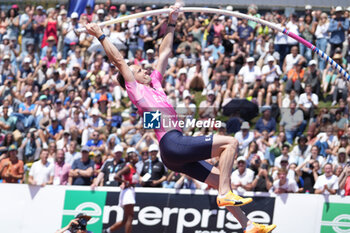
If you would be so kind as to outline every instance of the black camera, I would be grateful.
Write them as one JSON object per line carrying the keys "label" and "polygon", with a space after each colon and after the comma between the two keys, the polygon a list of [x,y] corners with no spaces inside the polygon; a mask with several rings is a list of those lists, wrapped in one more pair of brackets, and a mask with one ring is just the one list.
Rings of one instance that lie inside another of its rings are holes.
{"label": "black camera", "polygon": [[69,230],[70,231],[73,233],[77,232],[79,230],[86,230],[87,222],[87,220],[83,218],[80,218],[77,220],[78,224],[72,224]]}
{"label": "black camera", "polygon": [[314,167],[312,163],[310,163],[309,166],[310,169],[313,169]]}

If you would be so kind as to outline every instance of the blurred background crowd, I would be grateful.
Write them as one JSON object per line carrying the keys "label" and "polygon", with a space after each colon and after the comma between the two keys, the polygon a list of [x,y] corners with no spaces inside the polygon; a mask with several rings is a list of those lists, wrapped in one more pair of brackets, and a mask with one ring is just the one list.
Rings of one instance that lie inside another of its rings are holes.
{"label": "blurred background crowd", "polygon": [[[199,13],[181,13],[178,19],[175,30],[173,50],[166,73],[163,78],[163,87],[171,103],[184,118],[204,120],[214,118],[224,121],[221,128],[185,128],[184,133],[188,135],[199,135],[215,133],[234,136],[239,142],[239,153],[232,175],[232,188],[239,192],[254,191],[282,193],[294,192],[350,195],[350,168],[348,164],[350,153],[349,100],[349,85],[346,79],[323,60],[319,58],[303,45],[281,33],[255,22],[228,16]],[[34,185],[93,185],[119,186],[113,175],[125,165],[125,155],[132,153],[139,155],[139,162],[135,165],[140,176],[151,175],[146,179],[141,179],[140,186],[147,187],[209,189],[211,188],[184,175],[168,170],[159,159],[159,149],[153,131],[145,130],[141,118],[117,80],[118,69],[108,61],[98,40],[85,33],[76,34],[74,30],[90,22],[100,22],[166,6],[139,6],[113,5],[108,3],[87,6],[83,15],[73,11],[69,16],[65,4],[46,9],[41,6],[26,6],[21,9],[16,4],[0,10],[0,174],[3,183],[28,183]],[[312,43],[332,57],[343,69],[350,70],[350,7],[337,6],[324,12],[307,5],[304,11],[287,15],[275,10],[260,12],[256,4],[247,7],[247,14],[276,23]],[[135,19],[102,28],[104,32],[121,52],[129,64],[139,64],[150,74],[156,67],[159,44],[167,29],[167,14]],[[226,10],[233,11],[233,6],[224,6]],[[217,165],[217,160],[213,159],[209,163]],[[98,175],[102,178],[100,183],[96,182]]]}

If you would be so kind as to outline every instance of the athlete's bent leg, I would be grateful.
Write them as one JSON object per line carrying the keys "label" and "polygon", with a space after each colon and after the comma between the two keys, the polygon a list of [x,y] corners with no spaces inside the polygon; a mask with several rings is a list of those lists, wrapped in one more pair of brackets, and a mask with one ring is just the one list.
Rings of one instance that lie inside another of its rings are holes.
{"label": "athlete's bent leg", "polygon": [[[244,230],[245,233],[257,233],[255,232],[266,233],[271,232],[275,227],[276,229],[276,225],[272,224],[273,225],[265,225],[257,224],[249,220],[245,214],[243,212],[240,207],[234,206],[226,206],[227,210],[234,216],[241,225]],[[215,188],[218,188],[220,172],[219,171],[216,167],[213,167],[210,174],[208,176],[205,181],[207,184]]]}
{"label": "athlete's bent leg", "polygon": [[237,195],[233,194],[231,190],[231,182],[230,178],[233,166],[234,159],[237,155],[238,145],[238,141],[234,138],[229,136],[215,135],[214,134],[213,139],[211,155],[213,157],[219,157],[219,167],[220,173],[218,189],[219,191],[219,195],[217,201],[219,206],[241,206],[249,203],[253,200],[250,198],[242,198]]}
{"label": "athlete's bent leg", "polygon": [[[242,227],[242,228],[246,228],[247,224],[249,220],[248,219],[241,209],[240,207],[232,206],[226,206],[226,207],[231,214],[238,220]],[[211,172],[205,181],[205,183],[206,183],[216,189],[218,189],[220,171],[215,167],[214,166]]]}
{"label": "athlete's bent leg", "polygon": [[212,157],[219,157],[219,164],[220,176],[218,189],[220,195],[224,195],[231,190],[231,185],[230,178],[233,166],[233,164],[237,151],[238,146],[238,142],[235,138],[228,136],[216,135],[216,133],[213,137],[212,149],[211,154]]}

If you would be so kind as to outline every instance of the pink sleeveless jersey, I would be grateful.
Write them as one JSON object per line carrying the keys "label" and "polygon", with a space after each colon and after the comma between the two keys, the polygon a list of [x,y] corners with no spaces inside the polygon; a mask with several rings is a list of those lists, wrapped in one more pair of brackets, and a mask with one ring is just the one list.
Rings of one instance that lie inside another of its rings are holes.
{"label": "pink sleeveless jersey", "polygon": [[[166,132],[176,129],[182,132],[181,128],[177,124],[177,114],[173,107],[169,102],[161,84],[162,80],[162,76],[158,70],[154,70],[151,75],[152,80],[150,84],[151,87],[141,84],[137,83],[136,81],[130,82],[126,82],[126,89],[129,97],[132,102],[138,109],[138,113],[143,117],[143,112],[154,112],[158,111],[161,113],[160,120],[160,129],[154,129],[159,142]],[[166,127],[163,126],[163,122],[166,122]]]}

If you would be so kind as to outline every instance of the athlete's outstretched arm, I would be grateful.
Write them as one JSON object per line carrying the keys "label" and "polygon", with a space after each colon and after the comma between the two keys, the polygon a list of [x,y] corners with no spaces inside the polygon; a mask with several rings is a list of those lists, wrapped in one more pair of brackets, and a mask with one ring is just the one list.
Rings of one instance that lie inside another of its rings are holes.
{"label": "athlete's outstretched arm", "polygon": [[[109,59],[119,70],[124,78],[126,82],[130,82],[135,81],[133,74],[126,62],[125,62],[123,57],[120,53],[118,49],[110,42],[108,38],[106,38],[101,41],[101,43]],[[100,27],[95,23],[90,23],[85,26],[86,29],[88,33],[98,38],[102,35],[103,35],[103,33]]]}
{"label": "athlete's outstretched arm", "polygon": [[167,31],[165,36],[164,37],[159,49],[159,57],[158,62],[156,68],[162,75],[163,76],[166,70],[168,63],[168,58],[170,55],[172,51],[174,34],[175,27],[173,26],[176,24],[178,13],[178,7],[176,6],[171,6],[172,10],[169,15]]}

